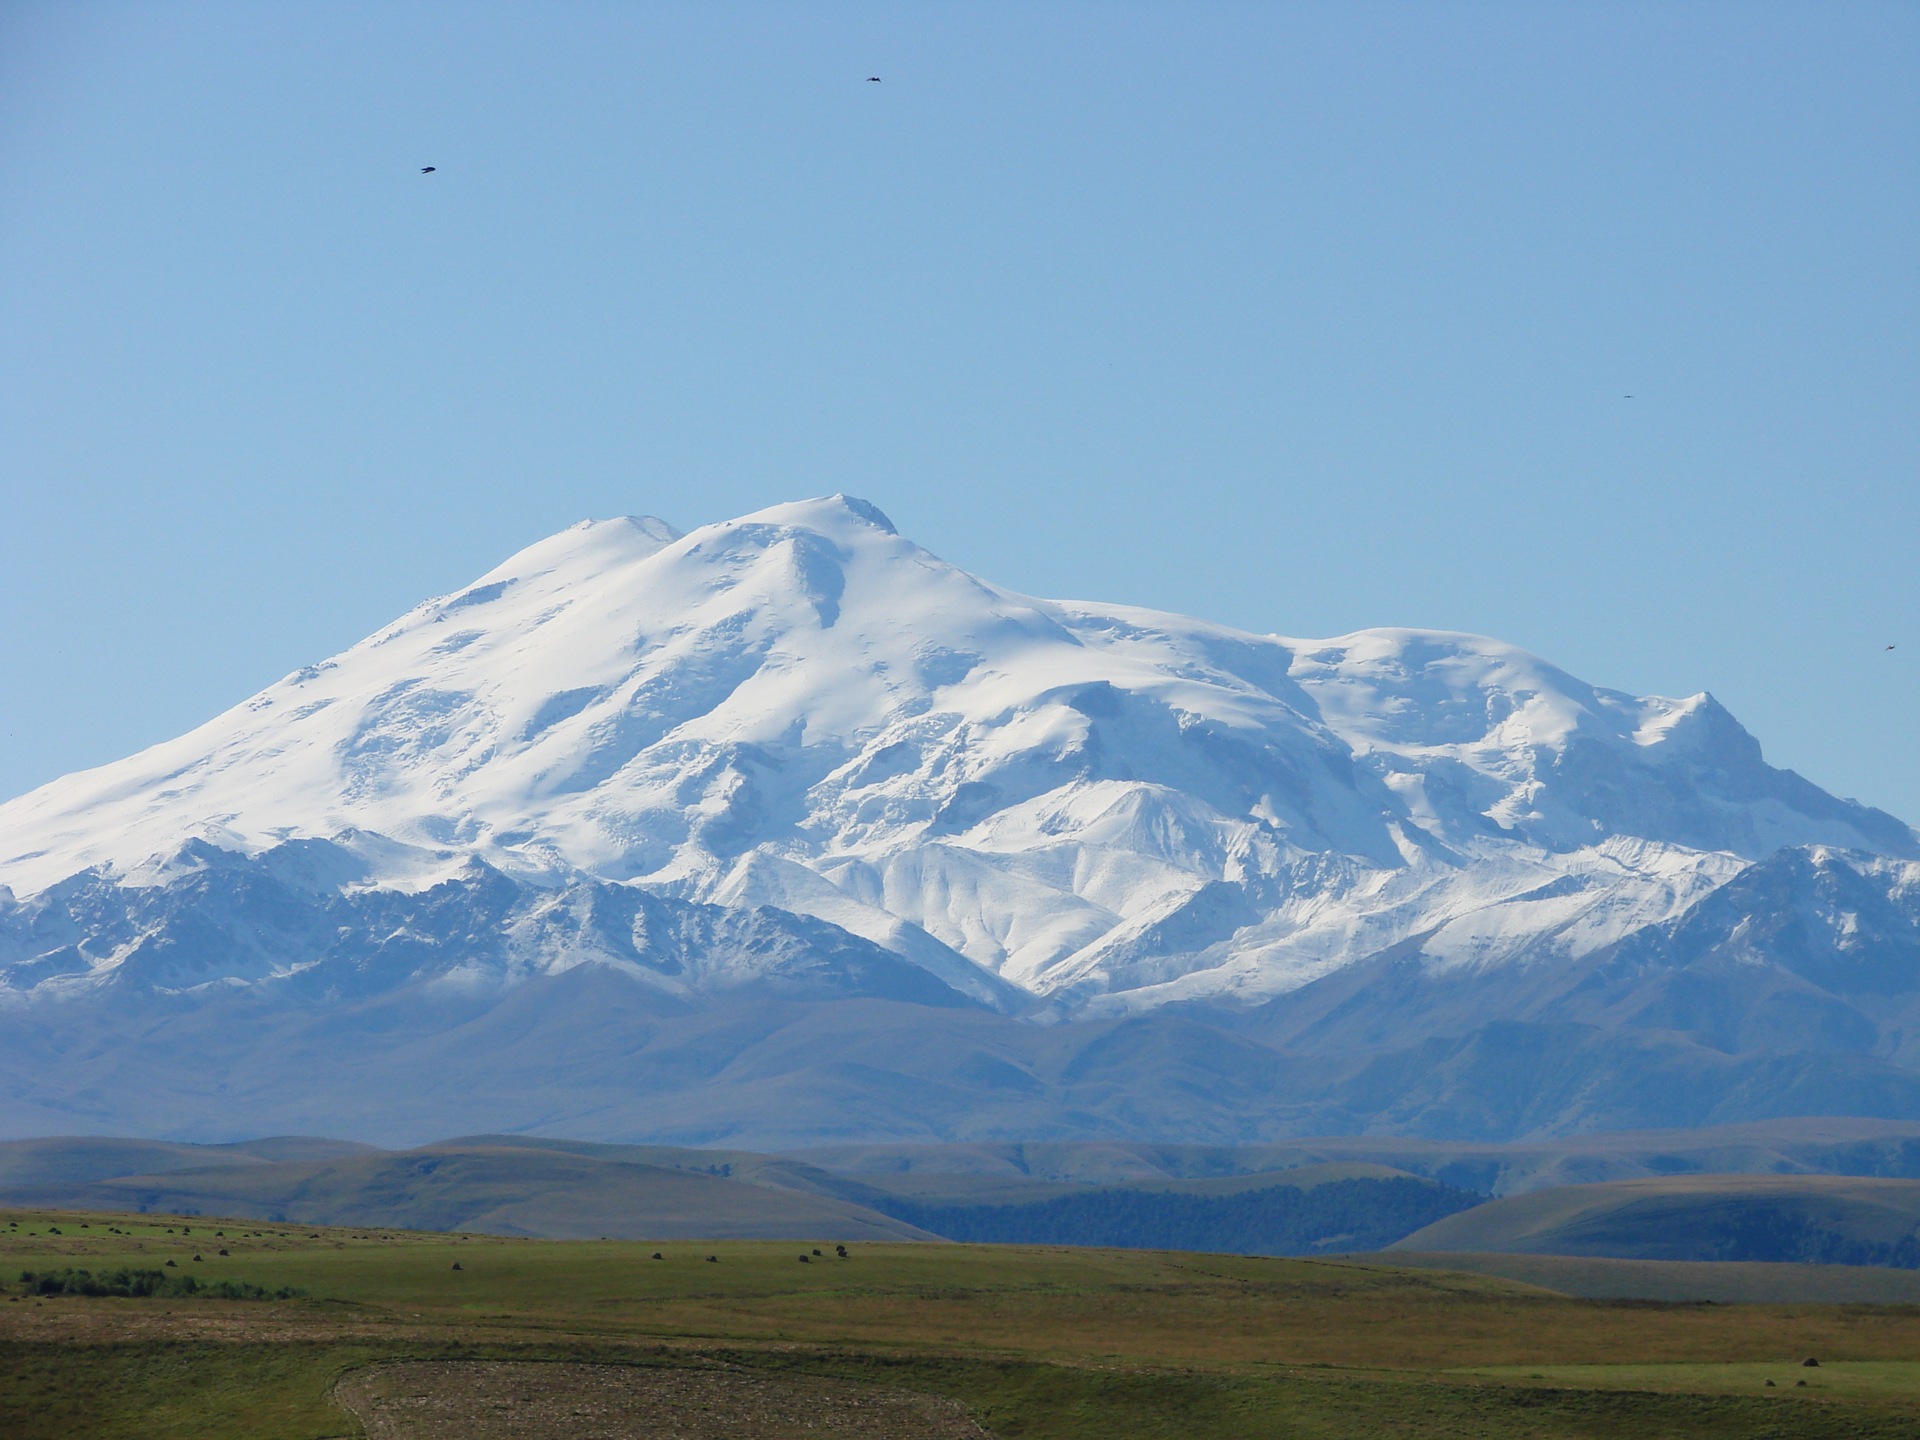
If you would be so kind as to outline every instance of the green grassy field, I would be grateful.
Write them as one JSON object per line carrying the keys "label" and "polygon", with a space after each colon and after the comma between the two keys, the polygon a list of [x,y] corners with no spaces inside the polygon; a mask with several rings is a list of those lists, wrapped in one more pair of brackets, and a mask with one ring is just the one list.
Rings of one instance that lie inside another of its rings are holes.
{"label": "green grassy field", "polygon": [[[901,1388],[959,1400],[989,1434],[1006,1437],[1557,1436],[1912,1436],[1920,1427],[1920,1307],[1660,1304],[1580,1300],[1495,1277],[1330,1262],[1142,1252],[855,1242],[841,1261],[830,1243],[553,1242],[100,1213],[0,1212],[0,1433],[14,1440],[48,1437],[334,1437],[360,1433],[329,1395],[337,1378],[361,1365],[396,1359],[539,1359],[813,1377],[810,1383]],[[22,1270],[146,1268],[307,1292],[301,1299],[267,1302],[25,1295]]]}

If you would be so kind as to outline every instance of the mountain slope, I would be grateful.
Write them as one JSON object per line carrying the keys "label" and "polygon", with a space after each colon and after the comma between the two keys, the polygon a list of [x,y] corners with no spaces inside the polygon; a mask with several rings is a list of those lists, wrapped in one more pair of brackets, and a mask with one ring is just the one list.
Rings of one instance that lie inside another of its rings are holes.
{"label": "mountain slope", "polygon": [[0,895],[0,964],[33,994],[188,993],[210,986],[243,986],[280,1003],[357,1000],[421,985],[446,995],[496,995],[529,978],[591,964],[619,972],[671,1007],[721,995],[820,998],[866,995],[939,1006],[970,1003],[928,970],[944,970],[983,1003],[1003,990],[955,955],[923,956],[923,966],[821,921],[764,907],[707,905],[588,879],[545,888],[515,882],[477,859],[421,890],[311,888],[290,877],[314,863],[346,860],[329,841],[288,842],[252,859],[196,840],[132,886],[98,870],[84,871],[18,904]]}

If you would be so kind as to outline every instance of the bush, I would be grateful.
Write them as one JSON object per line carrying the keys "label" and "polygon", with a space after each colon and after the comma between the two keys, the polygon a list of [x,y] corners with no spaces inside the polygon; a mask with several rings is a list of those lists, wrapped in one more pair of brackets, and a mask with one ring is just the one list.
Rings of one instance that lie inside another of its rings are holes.
{"label": "bush", "polygon": [[249,1300],[279,1300],[299,1297],[305,1292],[289,1287],[271,1289],[236,1280],[202,1282],[191,1276],[168,1277],[163,1270],[122,1269],[97,1273],[71,1268],[44,1272],[22,1271],[21,1279],[29,1294],[43,1296],[110,1296],[134,1298],[207,1298]]}

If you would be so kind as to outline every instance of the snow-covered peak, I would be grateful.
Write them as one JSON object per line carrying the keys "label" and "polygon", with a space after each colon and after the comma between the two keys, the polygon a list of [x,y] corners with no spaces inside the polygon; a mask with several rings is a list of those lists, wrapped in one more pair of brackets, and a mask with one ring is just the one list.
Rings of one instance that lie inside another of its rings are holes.
{"label": "snow-covered peak", "polygon": [[1036,992],[1258,993],[1573,877],[1608,906],[1530,899],[1527,913],[1593,942],[1784,844],[1824,843],[1899,856],[1920,853],[1908,827],[1765,765],[1755,741],[1712,699],[1638,698],[1589,686],[1532,655],[1484,637],[1400,629],[1296,641],[1133,607],[1035,599],[976,579],[908,540],[869,502],[838,495],[772,507],[684,534],[648,517],[585,523],[530,546],[460,591],[428,601],[341,655],[297,672],[184,737],[0,805],[0,880],[25,895],[94,865],[127,873],[197,836],[225,849],[262,852],[290,839],[340,837],[374,884],[412,885],[472,856],[521,879],[629,881],[684,898],[779,906],[830,920],[906,955],[935,941]]}
{"label": "snow-covered peak", "polygon": [[897,536],[898,532],[892,521],[872,502],[842,492],[833,495],[777,504],[732,521],[721,522],[721,528],[732,526],[774,525],[807,530],[845,540],[873,529],[890,536]]}
{"label": "snow-covered peak", "polygon": [[466,594],[490,585],[521,582],[553,573],[576,575],[607,572],[645,559],[680,538],[682,533],[666,522],[653,516],[627,516],[603,520],[585,520],[518,552],[458,594]]}

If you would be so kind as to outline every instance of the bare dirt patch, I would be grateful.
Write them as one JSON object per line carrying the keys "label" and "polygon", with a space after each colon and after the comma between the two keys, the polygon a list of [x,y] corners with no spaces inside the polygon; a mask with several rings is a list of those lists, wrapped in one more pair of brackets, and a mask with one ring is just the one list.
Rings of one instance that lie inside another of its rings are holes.
{"label": "bare dirt patch", "polygon": [[333,1394],[363,1424],[368,1440],[711,1440],[985,1440],[987,1435],[955,1401],[896,1389],[726,1370],[502,1361],[420,1361],[373,1365],[343,1377]]}

